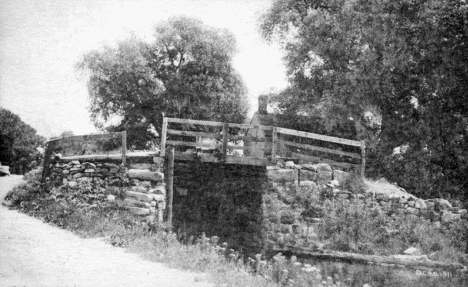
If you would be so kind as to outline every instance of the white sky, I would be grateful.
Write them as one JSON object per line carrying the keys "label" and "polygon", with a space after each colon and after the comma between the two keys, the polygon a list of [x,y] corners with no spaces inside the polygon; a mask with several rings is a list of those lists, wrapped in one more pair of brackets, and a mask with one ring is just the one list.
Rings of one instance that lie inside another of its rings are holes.
{"label": "white sky", "polygon": [[43,136],[57,135],[66,130],[70,130],[77,134],[84,134],[96,131],[91,122],[88,111],[88,95],[85,78],[81,77],[74,69],[75,64],[83,53],[124,38],[132,32],[151,40],[152,30],[155,24],[171,16],[183,14],[201,19],[205,24],[230,30],[236,35],[239,51],[235,59],[235,66],[242,76],[248,87],[251,101],[251,112],[256,109],[256,97],[271,88],[280,89],[286,86],[285,68],[282,64],[280,50],[263,42],[257,28],[259,16],[270,7],[273,0],[35,0],[0,0],[0,105],[19,115],[24,121],[33,127]]}

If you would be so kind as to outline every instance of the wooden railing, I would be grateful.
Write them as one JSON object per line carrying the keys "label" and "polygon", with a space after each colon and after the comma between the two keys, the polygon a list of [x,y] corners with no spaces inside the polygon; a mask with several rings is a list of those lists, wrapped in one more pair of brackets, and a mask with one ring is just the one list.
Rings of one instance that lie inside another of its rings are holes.
{"label": "wooden railing", "polygon": [[[161,156],[165,156],[166,146],[183,147],[191,147],[198,150],[197,157],[203,161],[232,163],[256,165],[267,165],[276,163],[278,158],[301,160],[307,162],[325,162],[335,166],[352,169],[359,168],[361,175],[364,176],[365,164],[365,141],[358,141],[277,127],[258,125],[244,124],[173,118],[164,117],[163,122],[161,144]],[[320,141],[353,148],[360,152],[344,151],[339,148],[332,148],[316,145],[301,143],[308,140]],[[194,159],[193,155],[179,151],[175,155],[176,159]],[[308,150],[322,154],[333,154],[335,158],[328,156],[319,156],[309,155]],[[242,150],[245,155],[233,155],[232,150]],[[244,145],[236,145],[231,142],[240,140],[244,141]],[[209,131],[201,131],[199,127],[196,132],[194,126],[204,126],[204,129]],[[214,151],[212,154],[203,154],[202,149]],[[179,129],[169,127],[169,124],[177,124]],[[204,142],[199,139],[211,139],[211,142]],[[191,141],[187,141],[187,137],[192,137]],[[176,140],[170,139],[177,136]]]}

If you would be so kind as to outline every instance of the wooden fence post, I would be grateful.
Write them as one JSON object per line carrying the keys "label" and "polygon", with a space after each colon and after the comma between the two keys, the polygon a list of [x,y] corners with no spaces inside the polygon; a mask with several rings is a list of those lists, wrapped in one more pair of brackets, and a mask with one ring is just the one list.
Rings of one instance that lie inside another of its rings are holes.
{"label": "wooden fence post", "polygon": [[273,127],[272,130],[272,139],[271,156],[271,161],[272,163],[276,163],[276,152],[277,146],[276,148],[277,138],[277,127]]}
{"label": "wooden fence post", "polygon": [[366,158],[366,150],[365,152],[366,145],[364,140],[362,140],[361,143],[361,168],[360,172],[361,174],[361,178],[364,179],[365,175],[365,171],[366,161],[365,156]]}
{"label": "wooden fence post", "polygon": [[128,132],[124,131],[122,133],[122,164],[125,165],[126,165],[126,161],[127,147],[127,133]]}
{"label": "wooden fence post", "polygon": [[167,172],[168,176],[167,178],[168,204],[168,215],[167,226],[168,232],[172,233],[172,228],[173,228],[172,224],[173,212],[173,188],[174,166],[174,147],[170,146],[168,149],[168,154],[167,158],[168,162],[168,168]]}
{"label": "wooden fence post", "polygon": [[223,132],[222,145],[222,157],[223,161],[226,161],[227,153],[227,148],[229,129],[229,124],[228,122],[224,122],[223,127],[222,134]]}
{"label": "wooden fence post", "polygon": [[167,133],[167,127],[168,121],[166,117],[164,117],[163,120],[162,132],[161,137],[160,146],[161,144],[160,156],[163,157],[165,156],[165,149]]}

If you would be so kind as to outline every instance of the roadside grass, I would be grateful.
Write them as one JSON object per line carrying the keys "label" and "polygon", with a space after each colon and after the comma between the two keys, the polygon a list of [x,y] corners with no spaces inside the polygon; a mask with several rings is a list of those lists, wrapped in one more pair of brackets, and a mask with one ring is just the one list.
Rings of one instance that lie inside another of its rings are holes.
{"label": "roadside grass", "polygon": [[[290,286],[360,286],[414,286],[418,287],[439,286],[468,286],[466,279],[463,275],[449,273],[450,276],[414,276],[414,271],[400,273],[385,267],[327,262],[309,262],[295,257],[287,258],[280,253],[267,261],[260,253],[254,258],[246,258],[220,241],[216,236],[208,238],[203,234],[198,237],[191,237],[181,242],[175,233],[167,233],[163,226],[146,222],[128,213],[117,204],[108,201],[107,196],[111,194],[119,198],[123,192],[117,187],[102,185],[97,185],[92,182],[81,182],[77,188],[61,187],[53,187],[47,192],[41,192],[38,175],[31,173],[25,176],[26,183],[15,188],[7,195],[7,199],[19,210],[65,229],[71,230],[82,237],[101,237],[114,246],[123,247],[148,259],[164,263],[173,268],[200,272],[208,274],[207,280],[218,286],[253,286],[257,287]],[[383,220],[378,214],[370,213],[360,206],[353,203],[339,207],[329,204],[325,206],[325,222],[320,231],[321,236],[330,242],[330,247],[336,250],[351,251],[370,254],[383,254],[398,251],[407,244],[414,244],[426,251],[434,249],[440,253],[439,257],[453,262],[459,260],[456,253],[465,246],[455,246],[458,239],[448,240],[445,236],[461,235],[461,230],[456,233],[442,233],[425,225],[419,227],[416,223],[405,219],[390,222],[399,230],[397,234],[383,238],[378,229]],[[196,280],[204,280],[203,276]]]}

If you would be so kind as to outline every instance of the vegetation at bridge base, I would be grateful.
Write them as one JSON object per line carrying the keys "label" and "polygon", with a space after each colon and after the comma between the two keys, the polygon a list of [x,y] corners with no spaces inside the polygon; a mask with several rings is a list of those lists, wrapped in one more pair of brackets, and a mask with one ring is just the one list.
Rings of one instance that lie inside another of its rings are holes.
{"label": "vegetation at bridge base", "polygon": [[[118,131],[127,130],[129,146],[133,146],[137,149],[147,148],[147,143],[159,140],[157,134],[148,130],[155,129],[160,135],[161,131],[163,113],[168,117],[234,122],[239,123],[243,122],[247,111],[246,88],[238,73],[233,69],[232,60],[236,52],[236,42],[233,34],[226,30],[210,27],[195,19],[179,16],[157,25],[154,30],[155,41],[149,44],[133,36],[124,41],[119,42],[116,47],[105,47],[85,54],[77,66],[89,76],[88,84],[91,103],[90,109],[93,121],[100,129],[105,127],[110,131]],[[114,124],[108,124],[112,119]]]}
{"label": "vegetation at bridge base", "polygon": [[42,155],[35,149],[45,142],[45,138],[37,134],[35,129],[23,122],[19,116],[4,108],[0,108],[0,160],[1,164],[10,166],[10,173],[24,174],[39,164]]}
{"label": "vegetation at bridge base", "polygon": [[[117,205],[106,200],[108,195],[121,196],[120,187],[105,185],[95,186],[91,181],[83,181],[75,190],[68,187],[53,187],[45,192],[40,192],[39,171],[26,174],[26,183],[17,187],[7,195],[6,200],[11,202],[13,208],[42,219],[47,222],[72,231],[83,237],[102,237],[115,246],[125,247],[149,259],[165,263],[174,268],[208,273],[210,281],[219,286],[299,286],[362,286],[366,284],[373,286],[466,286],[467,280],[465,274],[441,272],[439,276],[417,274],[414,270],[403,270],[395,272],[388,267],[328,262],[315,262],[279,254],[267,260],[260,253],[254,258],[247,258],[226,244],[220,242],[217,236],[208,237],[202,234],[198,237],[192,237],[180,240],[177,234],[167,234],[162,226],[151,224],[126,212]],[[350,207],[348,211],[330,214],[330,226],[329,234],[337,234],[337,242],[350,234],[344,234],[349,231],[353,233],[359,228],[362,236],[380,217],[359,216],[358,224],[351,223],[348,215],[362,212]],[[433,230],[430,232],[432,240],[442,240],[442,235]],[[342,229],[345,233],[330,231],[334,229]],[[442,241],[440,249],[448,246]],[[407,240],[421,240],[417,236]],[[401,237],[408,236],[403,229]],[[451,261],[454,257],[446,258]]]}
{"label": "vegetation at bridge base", "polygon": [[[328,0],[276,0],[261,20],[261,29],[266,39],[281,44],[285,52],[285,61],[291,86],[278,94],[279,107],[291,125],[297,124],[302,116],[307,115],[317,118],[317,122],[346,136],[351,123],[355,125],[354,137],[367,140],[368,152],[368,175],[384,176],[420,197],[432,197],[449,196],[468,201],[468,183],[466,176],[468,165],[468,108],[467,104],[468,84],[468,27],[468,4],[463,0],[406,0],[400,1],[346,0],[342,1]],[[407,151],[397,156],[391,156],[393,149],[403,145],[408,145]]]}

